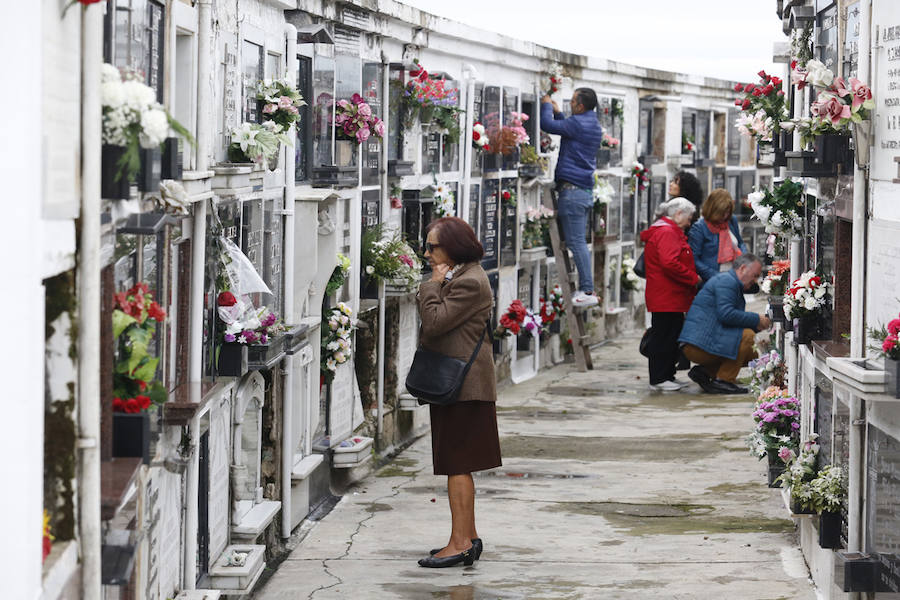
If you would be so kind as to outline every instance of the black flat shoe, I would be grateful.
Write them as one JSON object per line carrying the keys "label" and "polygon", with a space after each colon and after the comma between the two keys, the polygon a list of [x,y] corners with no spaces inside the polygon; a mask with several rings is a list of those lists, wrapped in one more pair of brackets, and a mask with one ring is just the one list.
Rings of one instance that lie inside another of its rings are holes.
{"label": "black flat shoe", "polygon": [[442,568],[454,566],[463,563],[464,566],[471,566],[474,562],[475,558],[474,547],[471,547],[463,552],[458,554],[440,558],[433,556],[423,558],[418,561],[419,566],[430,568]]}
{"label": "black flat shoe", "polygon": [[724,390],[726,394],[745,394],[749,393],[748,388],[742,387],[732,382],[720,379],[716,379],[712,382]]}
{"label": "black flat shoe", "polygon": [[[483,551],[483,543],[481,538],[474,538],[471,540],[473,545],[472,547],[474,554],[474,560],[479,560],[481,555]],[[436,554],[442,550],[442,548],[436,548],[430,550],[429,554],[432,556]]]}

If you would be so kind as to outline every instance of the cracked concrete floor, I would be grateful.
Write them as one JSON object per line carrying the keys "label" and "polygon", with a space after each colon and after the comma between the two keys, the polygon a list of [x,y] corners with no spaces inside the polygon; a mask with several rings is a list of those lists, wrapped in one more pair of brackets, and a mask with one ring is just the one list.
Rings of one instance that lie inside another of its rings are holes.
{"label": "cracked concrete floor", "polygon": [[651,393],[647,388],[646,361],[637,352],[638,338],[632,334],[594,350],[594,371],[580,374],[567,363],[545,371],[530,381],[501,389],[498,410],[504,466],[476,475],[476,518],[485,546],[483,557],[471,567],[428,569],[417,567],[416,560],[446,542],[450,530],[444,478],[431,475],[430,438],[420,439],[392,462],[350,490],[323,521],[306,526],[305,538],[255,596],[259,600],[364,598],[477,600],[486,599],[644,599],[811,600],[816,597],[779,491],[766,488],[765,465],[749,455],[742,440],[752,427],[750,396],[706,396],[693,384],[681,393]]}

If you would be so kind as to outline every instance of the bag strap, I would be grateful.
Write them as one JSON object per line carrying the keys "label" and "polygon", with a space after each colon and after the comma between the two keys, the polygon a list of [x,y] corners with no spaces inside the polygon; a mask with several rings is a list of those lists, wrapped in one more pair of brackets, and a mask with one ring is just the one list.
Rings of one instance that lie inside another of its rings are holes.
{"label": "bag strap", "polygon": [[473,352],[463,372],[463,378],[465,378],[479,351],[481,347],[486,333],[490,332],[490,321],[487,321],[485,327]]}

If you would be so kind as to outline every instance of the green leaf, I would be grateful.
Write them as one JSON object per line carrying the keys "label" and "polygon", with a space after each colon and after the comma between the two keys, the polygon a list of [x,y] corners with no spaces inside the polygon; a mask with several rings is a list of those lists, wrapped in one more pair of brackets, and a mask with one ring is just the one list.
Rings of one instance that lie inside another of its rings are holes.
{"label": "green leaf", "polygon": [[150,358],[134,371],[133,378],[145,381],[150,381],[154,378],[159,358]]}
{"label": "green leaf", "polygon": [[133,327],[126,334],[132,344],[140,344],[146,347],[150,342],[152,338],[152,332],[143,327]]}
{"label": "green leaf", "polygon": [[113,311],[112,319],[113,323],[113,337],[118,338],[126,328],[133,324],[137,323],[136,319],[117,309]]}
{"label": "green leaf", "polygon": [[[132,373],[141,363],[147,356],[147,344],[136,343],[132,345],[130,354],[127,361],[128,373]],[[138,377],[140,379],[144,378]]]}
{"label": "green leaf", "polygon": [[153,382],[147,387],[146,393],[154,404],[161,404],[166,402],[168,398],[167,392],[163,385],[159,382]]}

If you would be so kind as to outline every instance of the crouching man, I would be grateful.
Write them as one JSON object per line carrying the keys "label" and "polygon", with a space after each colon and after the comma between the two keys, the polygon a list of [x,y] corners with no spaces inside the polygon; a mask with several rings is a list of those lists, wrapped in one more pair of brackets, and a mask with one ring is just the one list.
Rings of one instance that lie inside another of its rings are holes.
{"label": "crouching man", "polygon": [[767,329],[772,325],[770,319],[764,315],[745,311],[744,291],[750,289],[761,274],[762,262],[753,254],[744,254],[734,258],[733,270],[720,273],[710,278],[695,298],[688,313],[679,338],[685,356],[697,365],[690,369],[688,376],[707,393],[725,394],[748,393],[747,389],[735,383],[740,369],[757,356],[753,348],[755,332]]}

